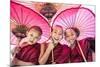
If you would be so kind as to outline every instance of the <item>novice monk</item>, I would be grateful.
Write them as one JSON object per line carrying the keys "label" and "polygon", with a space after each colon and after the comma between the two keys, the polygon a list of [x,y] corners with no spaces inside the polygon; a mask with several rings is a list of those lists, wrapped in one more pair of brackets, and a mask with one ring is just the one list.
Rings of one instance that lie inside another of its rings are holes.
{"label": "novice monk", "polygon": [[70,62],[82,62],[86,61],[84,62],[88,61],[92,61],[92,54],[90,50],[90,46],[89,42],[85,39],[78,41],[77,38],[79,37],[80,33],[80,31],[76,28],[68,28],[70,29],[66,29],[65,32],[65,40],[66,40],[69,45],[70,43]]}
{"label": "novice monk", "polygon": [[26,39],[25,42],[23,42],[20,48],[20,49],[17,54],[16,54],[14,59],[12,63],[14,64],[12,65],[37,65],[38,64],[38,60],[40,55],[41,46],[38,42],[37,44],[37,41],[40,40],[42,33],[42,32],[41,28],[37,26],[34,26],[30,28],[27,33],[27,37],[24,39]]}
{"label": "novice monk", "polygon": [[56,64],[65,63],[69,62],[69,54],[68,54],[70,50],[67,45],[62,45],[60,42],[63,37],[63,31],[62,27],[57,25],[58,26],[54,26],[52,30],[51,35],[50,42],[46,43],[46,49],[42,57],[40,58],[39,63],[42,64]]}

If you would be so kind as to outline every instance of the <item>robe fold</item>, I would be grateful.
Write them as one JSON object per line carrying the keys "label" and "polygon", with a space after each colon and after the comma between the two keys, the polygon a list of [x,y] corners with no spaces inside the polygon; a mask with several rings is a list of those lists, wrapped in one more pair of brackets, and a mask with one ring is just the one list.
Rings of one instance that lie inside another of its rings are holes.
{"label": "robe fold", "polygon": [[[71,63],[76,62],[84,62],[84,60],[81,53],[77,43],[75,43],[75,46],[72,50],[70,47],[70,62],[73,62]],[[85,39],[81,40],[80,39],[79,43],[83,52],[84,55],[87,61],[88,62],[92,61],[92,52],[91,51],[89,42]]]}
{"label": "robe fold", "polygon": [[[25,62],[30,62],[34,64],[38,64],[39,53],[40,54],[40,44],[37,43],[33,45],[29,45],[27,44],[27,45],[25,44],[27,46],[21,47],[20,51],[16,54],[15,58],[17,58],[17,59]],[[24,45],[24,44],[23,44]]]}
{"label": "robe fold", "polygon": [[[69,48],[67,45],[61,45],[59,42],[56,47],[55,45],[55,48],[53,50],[54,61],[56,64],[67,63],[69,62],[70,55],[69,54],[70,49]],[[47,64],[52,64],[52,52],[51,52],[46,63]]]}

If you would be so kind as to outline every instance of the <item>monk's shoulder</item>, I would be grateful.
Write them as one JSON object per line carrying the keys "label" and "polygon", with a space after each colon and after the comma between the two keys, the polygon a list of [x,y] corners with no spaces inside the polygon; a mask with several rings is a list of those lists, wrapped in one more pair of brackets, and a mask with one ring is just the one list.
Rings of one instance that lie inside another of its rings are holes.
{"label": "monk's shoulder", "polygon": [[84,43],[89,42],[89,39],[88,38],[84,38],[84,39],[78,41]]}
{"label": "monk's shoulder", "polygon": [[90,43],[87,38],[83,39],[79,41],[80,46],[84,49],[88,47],[90,47]]}
{"label": "monk's shoulder", "polygon": [[64,51],[65,50],[70,50],[70,46],[69,48],[68,45],[62,45]]}
{"label": "monk's shoulder", "polygon": [[22,48],[28,46],[28,43],[26,42],[22,42],[24,43],[20,44],[21,49]]}

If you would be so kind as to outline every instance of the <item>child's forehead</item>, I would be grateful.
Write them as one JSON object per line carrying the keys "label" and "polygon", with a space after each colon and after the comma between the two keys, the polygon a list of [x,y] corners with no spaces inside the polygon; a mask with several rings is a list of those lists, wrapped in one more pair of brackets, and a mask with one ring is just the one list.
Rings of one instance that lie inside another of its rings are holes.
{"label": "child's forehead", "polygon": [[54,30],[63,30],[62,27],[58,26],[54,26],[53,29]]}
{"label": "child's forehead", "polygon": [[69,33],[74,33],[76,32],[72,29],[66,29],[66,31],[64,32]]}
{"label": "child's forehead", "polygon": [[35,33],[39,32],[39,31],[33,28],[34,29],[29,30],[28,33],[37,32]]}

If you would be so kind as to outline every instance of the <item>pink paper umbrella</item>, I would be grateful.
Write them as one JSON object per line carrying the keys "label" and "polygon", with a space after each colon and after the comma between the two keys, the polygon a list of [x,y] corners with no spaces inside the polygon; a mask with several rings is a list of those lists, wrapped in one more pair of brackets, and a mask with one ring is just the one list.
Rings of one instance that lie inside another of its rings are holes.
{"label": "pink paper umbrella", "polygon": [[93,12],[87,8],[79,7],[81,8],[75,8],[67,9],[63,11],[58,15],[57,16],[54,20],[52,24],[52,26],[58,25],[62,26],[64,30],[68,28],[74,27],[78,29],[79,29],[80,33],[80,37],[79,35],[78,40],[79,40],[89,37],[95,37],[95,16]]}
{"label": "pink paper umbrella", "polygon": [[[27,30],[27,28],[29,28],[33,26],[39,26],[42,30],[43,33],[39,42],[40,43],[44,42],[45,41],[49,38],[50,34],[50,27],[47,21],[48,20],[46,20],[39,14],[33,10],[32,10],[29,8],[17,3],[11,1],[10,9],[11,11],[10,15],[12,16],[10,17],[11,23],[11,28],[19,27],[18,28],[18,30],[24,31],[23,32]],[[11,42],[13,43],[13,40],[15,43],[15,41],[18,36],[17,36],[19,33],[16,35],[17,34],[11,35],[11,40],[12,38]],[[13,31],[13,29],[11,29],[12,34],[14,32],[15,32],[17,31]],[[22,39],[24,36],[23,34]],[[14,24],[12,23],[15,22]],[[16,26],[13,26],[14,25]]]}

